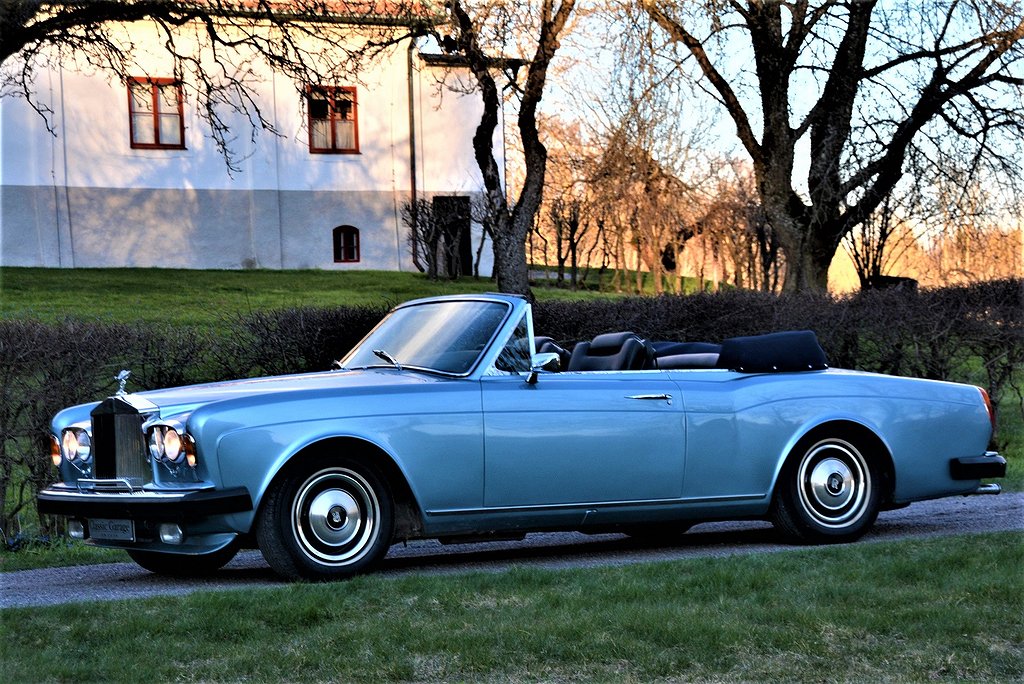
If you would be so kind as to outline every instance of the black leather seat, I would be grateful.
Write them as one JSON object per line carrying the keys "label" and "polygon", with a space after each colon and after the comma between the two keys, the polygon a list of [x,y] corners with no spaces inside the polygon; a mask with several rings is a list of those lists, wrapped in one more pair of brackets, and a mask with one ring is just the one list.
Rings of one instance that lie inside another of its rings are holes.
{"label": "black leather seat", "polygon": [[580,342],[574,347],[567,370],[574,371],[638,370],[644,368],[648,361],[648,349],[644,341],[633,332],[619,332],[599,335],[589,342]]}
{"label": "black leather seat", "polygon": [[656,354],[655,366],[660,369],[691,369],[716,368],[721,350],[721,345],[702,342],[654,342],[652,346],[655,350]]}
{"label": "black leather seat", "polygon": [[535,353],[554,353],[558,354],[560,363],[559,366],[560,370],[567,370],[571,356],[570,352],[558,345],[551,337],[541,336],[535,336],[534,340],[535,344]]}

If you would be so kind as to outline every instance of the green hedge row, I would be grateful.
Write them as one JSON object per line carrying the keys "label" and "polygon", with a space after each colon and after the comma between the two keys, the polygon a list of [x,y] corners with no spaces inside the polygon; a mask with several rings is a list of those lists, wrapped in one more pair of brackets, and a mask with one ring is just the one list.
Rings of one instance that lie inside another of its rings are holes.
{"label": "green hedge row", "polygon": [[[252,313],[226,322],[216,331],[147,324],[124,324],[68,319],[54,325],[33,320],[0,320],[0,531],[7,536],[20,531],[19,516],[34,520],[34,492],[49,483],[54,473],[48,457],[48,428],[50,417],[62,407],[100,399],[117,389],[113,376],[122,368],[132,369],[129,391],[245,377],[326,369],[346,352],[387,312],[381,307],[302,308]],[[821,295],[775,295],[746,291],[649,298],[628,298],[607,302],[544,302],[534,306],[535,330],[568,346],[606,331],[631,330],[651,339],[718,342],[728,337],[781,330],[814,329],[833,366],[912,376],[971,382],[986,387],[996,402],[1013,386],[1015,370],[1024,365],[1024,280],[1016,279],[925,291],[877,291],[839,298]]]}

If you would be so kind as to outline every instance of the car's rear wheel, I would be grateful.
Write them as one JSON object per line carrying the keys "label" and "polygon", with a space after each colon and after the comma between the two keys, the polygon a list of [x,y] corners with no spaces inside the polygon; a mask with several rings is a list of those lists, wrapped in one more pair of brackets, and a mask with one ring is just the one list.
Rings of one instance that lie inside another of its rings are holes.
{"label": "car's rear wheel", "polygon": [[130,549],[127,551],[132,560],[144,569],[157,574],[180,577],[189,577],[205,575],[215,572],[232,560],[240,548],[240,544],[236,541],[226,547],[211,553],[195,555],[174,554]]}
{"label": "car's rear wheel", "polygon": [[375,470],[358,461],[318,457],[289,469],[271,489],[259,514],[257,525],[257,540],[262,554],[275,572],[292,579],[325,580],[346,578],[368,569],[386,554],[392,537],[394,519],[392,497],[386,482]]}
{"label": "car's rear wheel", "polygon": [[783,470],[773,504],[773,524],[793,541],[813,543],[841,543],[855,540],[864,534],[874,523],[878,513],[881,493],[881,477],[878,469],[867,455],[863,445],[850,439],[833,436],[803,441],[794,451]]}

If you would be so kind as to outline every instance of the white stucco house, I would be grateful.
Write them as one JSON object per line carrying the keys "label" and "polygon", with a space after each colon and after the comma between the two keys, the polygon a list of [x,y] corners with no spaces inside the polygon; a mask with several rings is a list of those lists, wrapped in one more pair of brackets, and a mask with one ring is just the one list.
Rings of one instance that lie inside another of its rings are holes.
{"label": "white stucco house", "polygon": [[[280,135],[262,131],[251,141],[252,125],[243,115],[228,118],[238,170],[232,174],[209,134],[209,127],[176,79],[168,56],[156,48],[138,58],[139,71],[127,84],[100,70],[78,65],[39,69],[35,83],[37,101],[51,111],[47,121],[22,98],[0,97],[0,265],[71,268],[120,267],[414,270],[415,266],[400,208],[414,195],[460,211],[467,226],[458,254],[465,273],[480,253],[480,274],[491,273],[491,251],[478,224],[464,210],[483,187],[470,140],[482,113],[479,94],[438,87],[438,80],[460,76],[450,59],[431,58],[421,43],[405,40],[349,82],[297,84],[261,63],[252,63],[255,102]],[[132,41],[140,43],[139,26],[130,27]]]}

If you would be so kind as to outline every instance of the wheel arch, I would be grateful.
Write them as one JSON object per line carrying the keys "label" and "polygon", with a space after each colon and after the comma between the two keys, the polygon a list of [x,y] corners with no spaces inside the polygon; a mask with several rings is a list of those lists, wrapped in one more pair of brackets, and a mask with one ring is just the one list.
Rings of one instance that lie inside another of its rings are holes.
{"label": "wheel arch", "polygon": [[835,419],[815,425],[788,446],[777,468],[771,492],[773,500],[788,468],[794,467],[803,451],[819,440],[829,437],[846,439],[865,450],[865,454],[877,467],[882,480],[882,486],[880,492],[883,506],[891,503],[895,487],[895,468],[891,451],[882,438],[872,429],[857,421],[846,419]]}
{"label": "wheel arch", "polygon": [[255,511],[257,518],[266,501],[265,494],[278,485],[290,470],[313,458],[341,455],[356,460],[373,469],[384,479],[390,489],[394,504],[394,540],[409,539],[419,536],[423,526],[423,517],[420,507],[405,475],[391,454],[376,444],[357,437],[345,436],[336,436],[319,439],[304,446],[283,462],[265,488]]}

